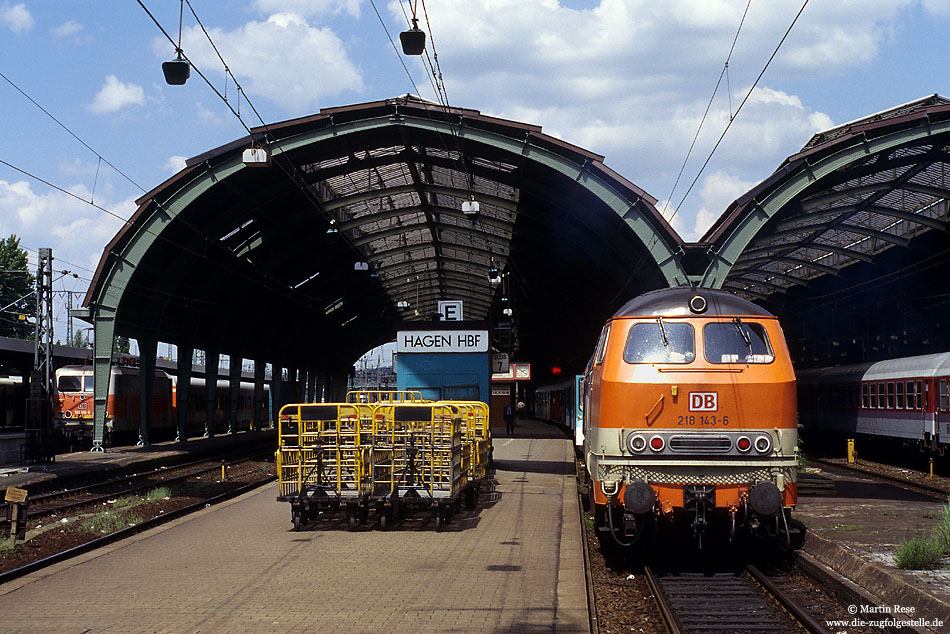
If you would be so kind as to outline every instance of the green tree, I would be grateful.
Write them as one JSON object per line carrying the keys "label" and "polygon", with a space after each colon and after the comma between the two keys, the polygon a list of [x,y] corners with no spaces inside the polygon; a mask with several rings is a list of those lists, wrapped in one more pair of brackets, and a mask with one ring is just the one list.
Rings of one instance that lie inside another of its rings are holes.
{"label": "green tree", "polygon": [[88,340],[84,339],[82,330],[77,330],[74,335],[72,340],[70,341],[70,345],[77,348],[83,348],[88,347]]}
{"label": "green tree", "polygon": [[115,343],[115,348],[117,353],[122,353],[126,354],[130,352],[130,342],[128,337],[121,336],[117,336]]}
{"label": "green tree", "polygon": [[36,308],[35,289],[35,277],[29,272],[27,252],[19,246],[20,239],[14,234],[8,238],[0,240],[0,335],[24,339],[31,338],[34,333],[34,325],[21,318],[21,316],[35,317]]}

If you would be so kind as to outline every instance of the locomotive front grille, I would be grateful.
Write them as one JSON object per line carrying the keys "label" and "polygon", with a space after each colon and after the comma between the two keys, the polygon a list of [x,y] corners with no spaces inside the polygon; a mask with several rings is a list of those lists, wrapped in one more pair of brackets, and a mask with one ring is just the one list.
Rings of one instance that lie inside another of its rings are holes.
{"label": "locomotive front grille", "polygon": [[732,440],[728,436],[714,435],[705,435],[691,434],[689,435],[674,435],[669,438],[669,450],[676,452],[686,452],[700,454],[709,454],[728,453],[732,450],[733,444]]}
{"label": "locomotive front grille", "polygon": [[745,484],[758,481],[771,480],[776,473],[783,475],[786,482],[796,482],[797,469],[783,467],[761,468],[734,468],[712,469],[708,467],[698,468],[672,468],[668,470],[645,469],[637,466],[616,464],[600,464],[598,468],[599,480],[622,480],[626,482],[644,481],[653,484]]}

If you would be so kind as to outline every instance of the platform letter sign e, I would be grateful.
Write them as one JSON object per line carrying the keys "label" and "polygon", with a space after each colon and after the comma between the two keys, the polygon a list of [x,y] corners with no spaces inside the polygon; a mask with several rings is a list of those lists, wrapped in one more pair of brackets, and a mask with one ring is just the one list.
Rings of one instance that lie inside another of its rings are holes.
{"label": "platform letter sign e", "polygon": [[716,392],[707,393],[695,392],[689,393],[689,411],[717,411],[718,407],[718,400]]}

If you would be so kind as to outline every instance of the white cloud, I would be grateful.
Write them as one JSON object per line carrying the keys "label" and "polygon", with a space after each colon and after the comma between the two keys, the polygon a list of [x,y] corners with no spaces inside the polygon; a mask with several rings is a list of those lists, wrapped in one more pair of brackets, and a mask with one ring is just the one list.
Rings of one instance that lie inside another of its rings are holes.
{"label": "white cloud", "polygon": [[[451,103],[476,108],[486,114],[542,125],[545,132],[606,156],[606,163],[658,198],[670,197],[672,185],[690,147],[730,49],[746,3],[727,0],[602,0],[591,9],[568,8],[563,0],[471,0],[465,3],[430,3],[428,13]],[[841,0],[833,3],[810,3],[723,140],[705,173],[725,166],[744,183],[762,179],[787,156],[798,151],[814,132],[833,126],[832,117],[785,86],[791,81],[832,81],[846,71],[870,63],[889,39],[902,12],[913,10],[919,0]],[[752,3],[728,67],[672,201],[677,205],[802,4]],[[731,199],[717,209],[712,199],[702,201],[694,189],[673,222],[684,235],[697,236]],[[410,60],[416,84],[426,97],[433,98],[419,60]],[[404,24],[403,12],[397,0],[387,3],[391,23]]]}
{"label": "white cloud", "polygon": [[61,25],[52,29],[51,32],[56,38],[65,38],[76,35],[82,31],[83,27],[82,25],[72,20],[69,20]]}
{"label": "white cloud", "polygon": [[15,33],[22,33],[31,30],[34,25],[34,20],[29,11],[23,3],[12,5],[5,3],[0,9],[0,21]]}
{"label": "white cloud", "polygon": [[935,15],[942,17],[950,17],[950,0],[923,0],[923,4],[927,11]]}
{"label": "white cloud", "polygon": [[166,162],[164,166],[166,170],[173,174],[178,172],[186,167],[186,161],[188,157],[177,155],[172,155]]}
{"label": "white cloud", "polygon": [[224,122],[219,115],[207,107],[201,102],[196,102],[196,110],[199,120],[206,124],[215,125],[220,125]]}
{"label": "white cloud", "polygon": [[689,241],[697,241],[710,227],[713,223],[734,200],[754,187],[758,182],[745,180],[723,170],[717,170],[703,177],[699,195],[701,206],[695,217],[695,222],[691,230],[680,234]]}
{"label": "white cloud", "polygon": [[[17,234],[21,239],[21,245],[33,249],[51,246],[56,260],[73,264],[89,270],[76,271],[85,277],[90,277],[96,266],[104,247],[122,226],[123,221],[60,191],[36,192],[28,181],[8,182],[0,179],[0,235]],[[135,209],[134,199],[130,198],[119,201],[111,201],[99,195],[107,196],[110,189],[100,182],[101,189],[97,189],[96,203],[127,219]],[[67,189],[88,201],[92,193],[86,185],[74,185]]]}
{"label": "white cloud", "polygon": [[[347,91],[360,92],[363,88],[362,73],[350,59],[340,38],[328,28],[311,26],[302,16],[292,13],[273,14],[264,22],[250,22],[232,31],[216,28],[208,29],[211,37],[243,87],[252,98],[267,98],[292,114],[306,114],[325,105],[324,99]],[[182,36],[182,48],[192,61],[206,72],[223,73],[222,65],[199,27],[185,30]],[[168,42],[157,38],[153,41],[156,54],[168,55]]]}
{"label": "white cloud", "polygon": [[267,14],[278,13],[293,13],[304,16],[346,13],[358,18],[360,14],[361,0],[255,0],[254,5],[257,9]]}
{"label": "white cloud", "polygon": [[117,77],[109,74],[106,78],[104,85],[96,95],[92,103],[87,108],[92,112],[98,114],[115,112],[129,105],[142,105],[145,101],[144,92],[141,86],[130,83],[120,82]]}

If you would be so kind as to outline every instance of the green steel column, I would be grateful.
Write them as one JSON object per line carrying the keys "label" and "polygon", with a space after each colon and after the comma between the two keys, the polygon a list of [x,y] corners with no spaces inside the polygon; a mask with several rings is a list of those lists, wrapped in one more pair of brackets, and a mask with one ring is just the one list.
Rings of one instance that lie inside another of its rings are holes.
{"label": "green steel column", "polygon": [[146,336],[138,339],[140,357],[139,368],[139,438],[136,446],[142,447],[150,445],[149,432],[152,420],[152,404],[154,392],[154,383],[158,341],[156,337]]}
{"label": "green steel column", "polygon": [[313,370],[307,371],[307,389],[306,402],[311,403],[317,402],[315,395],[316,393],[316,374]]}
{"label": "green steel column", "polygon": [[108,399],[114,339],[114,311],[104,307],[100,307],[94,319],[94,420],[92,452],[103,452]]}
{"label": "green steel column", "polygon": [[205,368],[206,406],[205,429],[204,438],[212,438],[214,435],[214,419],[216,407],[218,368],[220,359],[220,354],[216,351],[207,350]]}
{"label": "green steel column", "polygon": [[176,398],[177,408],[177,423],[176,442],[187,442],[188,407],[192,369],[193,346],[186,344],[178,344],[177,376]]}
{"label": "green steel column", "polygon": [[265,363],[258,359],[254,361],[254,386],[253,409],[253,426],[259,430],[265,427],[263,415],[264,410],[263,393],[265,373]]}
{"label": "green steel column", "polygon": [[271,419],[275,424],[278,420],[278,415],[282,405],[281,398],[282,368],[278,363],[272,363],[272,374],[270,390],[271,402]]}
{"label": "green steel column", "polygon": [[229,357],[230,361],[229,370],[229,402],[230,400],[228,427],[227,434],[230,435],[234,434],[237,428],[240,393],[240,387],[242,366],[243,360],[240,355],[232,354]]}

